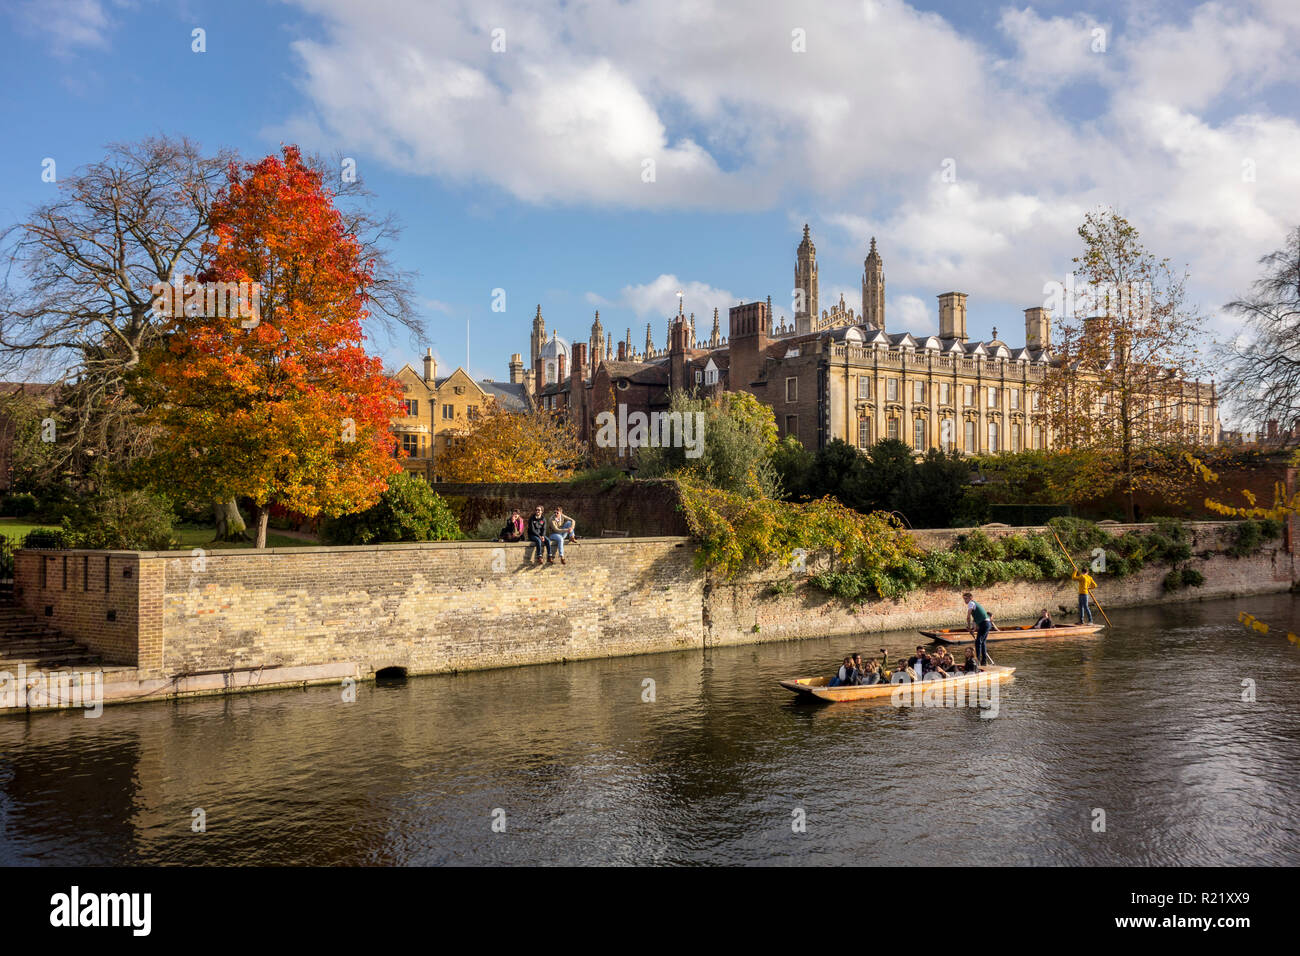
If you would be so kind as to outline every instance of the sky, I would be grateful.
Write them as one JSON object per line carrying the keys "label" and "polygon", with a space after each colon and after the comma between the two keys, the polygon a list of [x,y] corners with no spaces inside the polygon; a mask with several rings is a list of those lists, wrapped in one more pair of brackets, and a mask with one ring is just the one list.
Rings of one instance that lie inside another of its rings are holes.
{"label": "sky", "polygon": [[1190,271],[1189,293],[1220,341],[1237,331],[1223,304],[1248,292],[1265,256],[1300,222],[1300,4],[1292,0],[1222,3],[1016,4],[664,0],[541,2],[482,0],[303,0],[269,4],[246,0],[6,0],[0,7],[0,121],[0,225],[17,222],[58,188],[40,176],[48,158],[61,176],[103,157],[106,144],[160,134],[187,135],[212,151],[228,146],[253,161],[286,145],[353,159],[380,212],[396,212],[404,228],[393,248],[397,265],[413,271],[424,338],[376,334],[370,345],[394,369],[434,348],[440,373],[467,362],[474,377],[506,378],[510,352],[526,353],[536,306],[564,339],[586,340],[596,308],[607,332],[643,344],[647,322],[661,347],[680,292],[701,333],[732,304],[771,296],[778,315],[790,317],[795,249],[808,222],[817,248],[822,308],[840,299],[859,309],[862,262],[873,235],[884,261],[889,330],[935,333],[938,293],[967,292],[970,335],[1023,344],[1023,309],[1044,304],[1046,283],[1062,282],[1081,246],[1076,230],[1087,212],[1106,204],[1131,220],[1153,252]]}

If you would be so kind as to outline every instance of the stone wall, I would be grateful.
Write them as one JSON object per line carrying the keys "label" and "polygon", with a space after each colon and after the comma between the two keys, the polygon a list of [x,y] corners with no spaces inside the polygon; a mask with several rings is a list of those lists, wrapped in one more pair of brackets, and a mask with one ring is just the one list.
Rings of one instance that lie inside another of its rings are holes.
{"label": "stone wall", "polygon": [[600,537],[603,530],[622,531],[634,537],[688,534],[685,518],[680,508],[680,495],[675,482],[665,480],[607,481],[501,484],[439,483],[434,488],[456,511],[463,531],[472,533],[482,519],[489,518],[502,525],[512,509],[518,509],[527,520],[539,503],[545,507],[548,518],[557,504],[575,518],[579,537]]}
{"label": "stone wall", "polygon": [[[795,574],[787,567],[773,567],[725,582],[710,575],[705,616],[705,641],[712,645],[965,624],[965,612],[958,589],[932,588],[913,592],[902,599],[872,602],[855,610],[807,583],[807,574]],[[1098,573],[1098,597],[1106,608],[1200,600],[1289,590],[1300,578],[1300,561],[1278,541],[1269,542],[1255,555],[1237,559],[1218,552],[1233,542],[1234,522],[1209,522],[1192,525],[1193,557],[1187,565],[1203,572],[1205,585],[1166,593],[1162,581],[1170,566],[1160,563],[1122,579]],[[1021,581],[998,584],[975,590],[977,598],[1002,623],[1028,623],[1045,607],[1058,617],[1062,607],[1077,615],[1077,593],[1069,580],[1062,583]],[[973,529],[915,532],[919,544],[926,549],[947,547],[956,536]],[[984,529],[993,537],[1040,529]],[[1149,530],[1150,526],[1117,525],[1108,528],[1115,535],[1132,528]],[[808,574],[822,570],[825,560],[808,560]],[[785,582],[795,584],[792,593]]]}
{"label": "stone wall", "polygon": [[[216,692],[291,680],[324,679],[321,674],[371,675],[386,667],[429,673],[740,643],[960,624],[965,617],[957,589],[932,589],[855,610],[807,585],[807,574],[777,566],[727,581],[695,568],[693,542],[683,537],[589,539],[569,548],[569,564],[534,567],[528,546],[462,542],[346,547],[166,553],[20,551],[16,557],[16,594],[24,607],[114,663],[139,666],[141,680],[187,680],[196,687],[214,675],[233,675]],[[1163,564],[1123,579],[1099,575],[1099,595],[1108,610],[1155,602],[1195,600],[1288,590],[1300,577],[1295,556],[1274,541],[1252,557],[1236,559],[1212,552],[1230,541],[1231,523],[1196,525],[1193,566],[1205,574],[1205,586],[1167,594],[1162,590]],[[1074,608],[1075,596],[1069,582],[1016,582],[980,589],[979,598],[1004,624],[1031,619],[1040,608]]]}
{"label": "stone wall", "polygon": [[162,603],[163,669],[169,674],[351,661],[366,675],[390,666],[425,673],[628,654],[690,646],[700,641],[703,578],[692,566],[692,550],[681,537],[584,542],[568,547],[568,565],[532,565],[530,547],[479,542],[394,545],[348,548],[297,548],[209,553],[202,572],[163,556],[142,556],[143,562],[165,565],[165,590]]}

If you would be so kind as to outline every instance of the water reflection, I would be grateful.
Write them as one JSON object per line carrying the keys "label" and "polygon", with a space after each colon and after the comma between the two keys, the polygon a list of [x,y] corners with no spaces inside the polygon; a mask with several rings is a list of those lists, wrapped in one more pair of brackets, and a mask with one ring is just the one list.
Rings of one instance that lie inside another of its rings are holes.
{"label": "water reflection", "polygon": [[[828,672],[846,651],[905,653],[916,641],[911,632],[657,655],[363,685],[351,704],[333,687],[109,709],[96,721],[71,713],[0,719],[0,863],[379,864],[597,862],[601,863],[1272,864],[1299,862],[1300,650],[1277,635],[1259,635],[1234,620],[1244,609],[1282,629],[1300,630],[1300,599],[1284,596],[1117,611],[1114,630],[1096,636],[991,645],[997,661],[1020,668],[1000,689],[999,718],[983,720],[975,708],[895,708],[887,704],[801,706],[775,684],[778,678]],[[1242,678],[1256,680],[1258,701],[1242,703]],[[195,808],[206,813],[207,833],[190,831]],[[792,832],[793,811],[806,813],[807,832]],[[643,701],[644,679],[655,680],[655,701]],[[505,833],[493,832],[494,811],[504,811]],[[1105,811],[1106,831],[1092,831],[1097,810]]]}

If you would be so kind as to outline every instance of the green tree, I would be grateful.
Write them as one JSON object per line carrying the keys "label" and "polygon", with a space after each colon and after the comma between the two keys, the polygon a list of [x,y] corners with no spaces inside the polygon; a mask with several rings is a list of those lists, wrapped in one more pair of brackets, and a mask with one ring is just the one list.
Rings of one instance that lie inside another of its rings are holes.
{"label": "green tree", "polygon": [[683,447],[641,448],[638,452],[638,469],[640,477],[658,477],[679,473],[700,480],[722,490],[759,497],[776,497],[780,491],[779,475],[772,459],[777,447],[778,434],[772,409],[748,393],[723,392],[715,399],[696,398],[678,390],[670,398],[670,413],[703,415],[703,431],[700,457],[688,457]]}
{"label": "green tree", "polygon": [[389,542],[445,540],[455,540],[462,537],[456,517],[447,504],[424,479],[404,471],[389,478],[388,485],[376,504],[363,511],[328,520],[323,526],[322,537],[328,544],[357,545]]}

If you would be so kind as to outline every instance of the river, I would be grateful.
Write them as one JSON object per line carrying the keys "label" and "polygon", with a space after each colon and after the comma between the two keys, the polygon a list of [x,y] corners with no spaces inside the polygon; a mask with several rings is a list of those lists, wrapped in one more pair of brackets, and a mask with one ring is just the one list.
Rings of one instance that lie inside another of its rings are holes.
{"label": "river", "polygon": [[[1284,632],[1300,632],[1300,596],[1277,596],[1111,610],[1114,628],[1097,636],[989,644],[996,661],[1019,669],[1000,689],[995,718],[975,708],[897,708],[886,702],[799,706],[776,680],[829,672],[847,651],[905,653],[916,641],[911,632],[713,649],[362,684],[350,704],[336,686],[107,708],[97,720],[73,711],[0,718],[0,864],[848,864],[1235,865],[1300,863],[1300,652]],[[1271,625],[1266,636],[1237,622],[1242,610]]]}

